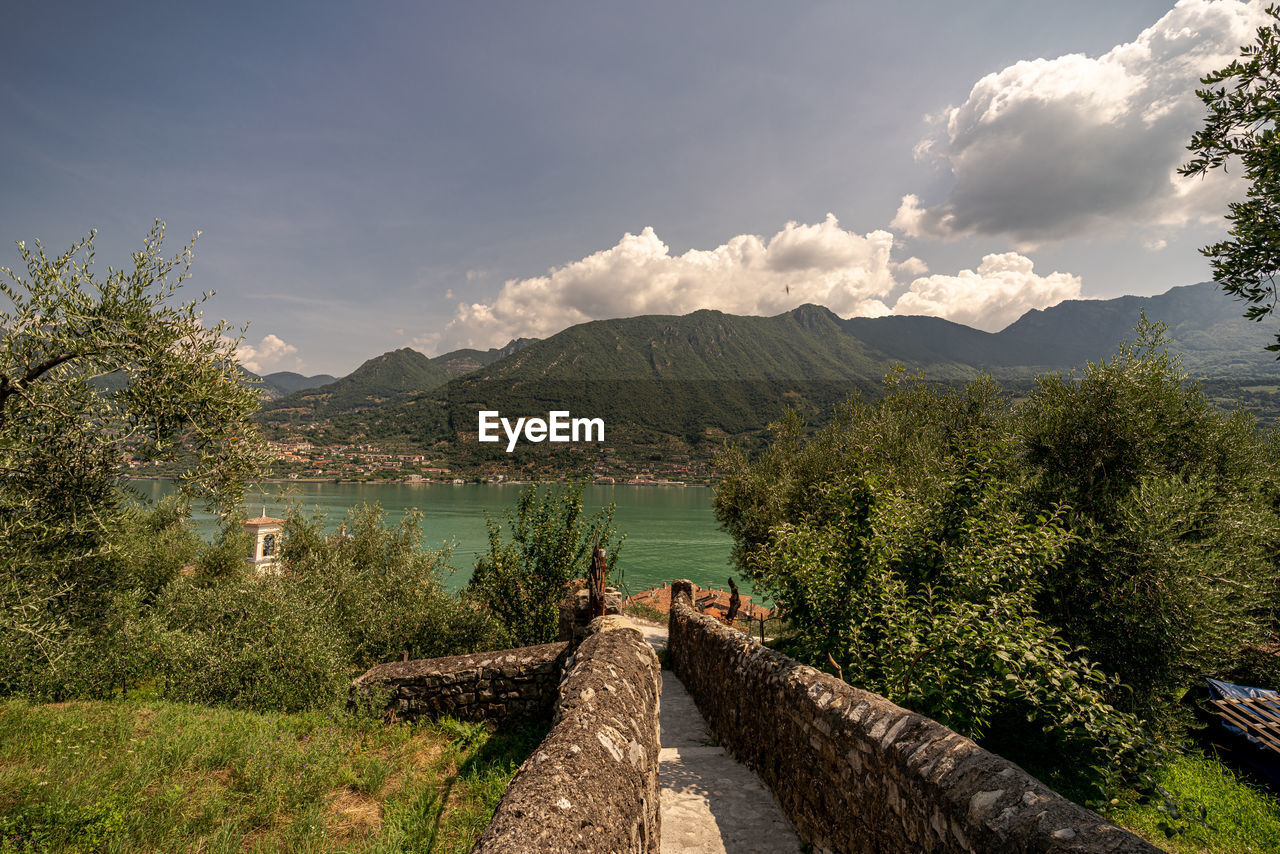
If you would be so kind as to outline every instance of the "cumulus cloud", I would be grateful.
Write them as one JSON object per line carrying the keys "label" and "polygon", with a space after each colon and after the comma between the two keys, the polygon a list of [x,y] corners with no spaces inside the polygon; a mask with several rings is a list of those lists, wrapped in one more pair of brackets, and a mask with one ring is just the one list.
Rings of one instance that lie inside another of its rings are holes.
{"label": "cumulus cloud", "polygon": [[292,358],[297,352],[297,347],[286,342],[274,334],[268,334],[256,346],[244,341],[240,342],[237,348],[239,360],[242,366],[252,372],[259,375],[285,369],[298,369],[302,367],[301,359]]}
{"label": "cumulus cloud", "polygon": [[[1080,278],[1067,274],[1035,275],[1032,260],[1015,253],[987,256],[977,270],[962,270],[956,275],[926,275],[928,268],[919,258],[893,259],[893,235],[880,229],[863,235],[842,228],[831,214],[816,224],[789,223],[769,240],[755,235],[738,235],[714,249],[672,254],[651,227],[625,236],[614,246],[550,271],[548,275],[507,281],[492,301],[461,304],[443,333],[429,332],[414,338],[414,344],[428,353],[455,347],[497,347],[516,337],[547,337],[569,326],[589,320],[650,314],[683,314],[706,308],[747,315],[774,315],[808,302],[825,306],[842,316],[880,316],[892,313],[937,315],[986,329],[999,329],[1030,308],[1042,308],[1080,294]],[[911,283],[890,308],[889,304],[906,279]]]}
{"label": "cumulus cloud", "polygon": [[1184,0],[1136,38],[1094,59],[1080,54],[1019,62],[976,82],[965,101],[937,116],[937,131],[916,147],[917,157],[939,159],[955,176],[946,201],[929,207],[913,194],[905,196],[891,226],[911,236],[951,238],[972,234],[1006,234],[1027,245],[1136,223],[1177,226],[1198,220],[1218,220],[1239,190],[1239,179],[1218,173],[1204,179],[1178,177],[1175,169],[1188,158],[1185,145],[1203,119],[1203,107],[1194,93],[1202,75],[1229,62],[1266,19],[1262,0]]}
{"label": "cumulus cloud", "polygon": [[[893,235],[881,229],[864,235],[843,229],[831,214],[817,224],[788,223],[769,240],[756,235],[737,235],[719,247],[673,255],[650,226],[637,235],[626,233],[616,245],[533,278],[507,280],[493,301],[461,304],[442,336],[445,346],[499,346],[514,337],[544,337],[587,320],[651,314],[683,314],[708,307],[734,314],[773,315],[805,303],[821,304],[844,316],[888,314],[884,300],[894,288]],[[905,264],[913,267],[921,262],[910,258]]]}
{"label": "cumulus cloud", "polygon": [[894,305],[894,314],[937,316],[991,332],[1000,330],[1030,309],[1047,307],[1081,295],[1081,278],[1075,275],[1057,272],[1042,276],[1035,274],[1032,260],[1016,252],[986,255],[976,270],[962,270],[956,275],[933,275],[917,278]]}

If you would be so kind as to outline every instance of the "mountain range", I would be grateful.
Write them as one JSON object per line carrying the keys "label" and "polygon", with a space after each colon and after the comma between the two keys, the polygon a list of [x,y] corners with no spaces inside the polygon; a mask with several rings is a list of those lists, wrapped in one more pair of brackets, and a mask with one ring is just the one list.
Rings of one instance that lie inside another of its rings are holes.
{"label": "mountain range", "polygon": [[431,358],[406,347],[373,358],[345,378],[285,395],[265,405],[260,420],[276,434],[307,428],[338,442],[360,437],[420,447],[447,445],[487,456],[492,449],[475,447],[476,411],[484,408],[526,416],[559,409],[606,420],[616,434],[641,443],[667,435],[693,445],[704,439],[757,432],[790,405],[817,419],[850,393],[878,394],[884,375],[896,364],[940,382],[965,381],[987,371],[1014,388],[1028,386],[1039,372],[1076,369],[1114,353],[1120,340],[1131,336],[1140,314],[1167,323],[1170,345],[1193,376],[1227,385],[1280,383],[1280,365],[1264,347],[1273,341],[1273,329],[1241,318],[1240,308],[1211,282],[1172,289],[1158,296],[1066,301],[1048,309],[1030,311],[1000,332],[989,333],[935,317],[905,316],[843,319],[821,306],[805,305],[772,317],[736,316],[706,309],[681,316],[647,316],[582,323],[543,340],[521,339],[488,351],[462,350]]}

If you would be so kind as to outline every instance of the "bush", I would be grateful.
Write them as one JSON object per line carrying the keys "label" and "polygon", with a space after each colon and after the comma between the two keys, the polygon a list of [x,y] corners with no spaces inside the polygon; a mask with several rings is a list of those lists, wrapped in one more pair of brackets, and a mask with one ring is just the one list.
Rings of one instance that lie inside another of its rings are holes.
{"label": "bush", "polygon": [[175,498],[147,507],[121,498],[116,514],[120,525],[104,535],[104,543],[93,553],[70,559],[60,567],[41,572],[36,563],[18,577],[10,576],[0,598],[0,628],[0,694],[21,693],[36,699],[57,701],[75,697],[107,698],[148,676],[154,663],[156,626],[150,607],[162,590],[176,578],[181,567],[195,557],[201,545],[187,516],[187,503]]}
{"label": "bush", "polygon": [[490,552],[478,560],[468,589],[477,601],[504,624],[518,645],[533,645],[555,641],[558,629],[558,606],[570,581],[587,576],[593,547],[606,548],[609,574],[616,578],[619,554],[624,537],[619,537],[613,525],[613,504],[588,517],[584,514],[581,487],[552,487],[544,490],[532,485],[521,492],[514,507],[507,513],[512,537],[504,543],[502,525],[487,517]]}
{"label": "bush", "polygon": [[[440,577],[448,554],[423,548],[420,517],[410,512],[396,530],[383,527],[384,512],[375,505],[352,508],[339,532],[325,535],[322,520],[291,511],[286,521],[281,554],[282,574],[256,576],[246,568],[242,550],[238,565],[175,584],[157,608],[169,628],[163,639],[163,672],[167,695],[175,699],[286,711],[329,707],[345,701],[350,677],[378,663],[399,658],[405,651],[414,658],[461,654],[509,645],[500,625],[473,604],[445,592]],[[226,563],[235,534],[229,532],[213,548]]]}
{"label": "bush", "polygon": [[352,669],[348,639],[331,617],[331,609],[284,577],[266,576],[258,578],[248,577],[204,587],[183,581],[173,585],[158,605],[169,627],[162,637],[163,654],[158,666],[166,697],[187,702],[230,705],[247,709],[290,711],[333,708],[345,701]]}
{"label": "bush", "polygon": [[[892,379],[893,391],[878,407],[851,404],[841,419],[806,442],[799,440],[794,422],[783,426],[791,438],[768,450],[758,465],[728,454],[724,494],[716,497],[721,518],[743,527],[761,522],[741,516],[728,497],[752,494],[754,508],[776,508],[780,516],[754,544],[741,542],[749,574],[786,612],[790,629],[783,642],[788,651],[810,664],[836,671],[856,684],[931,717],[975,739],[982,739],[996,720],[1020,719],[1048,737],[1087,781],[1105,787],[1125,768],[1146,763],[1150,750],[1136,720],[1107,703],[1108,677],[1074,650],[1038,614],[1034,602],[1045,577],[1057,568],[1071,538],[1055,512],[1027,521],[1019,513],[1017,490],[1002,477],[1009,467],[1007,407],[987,380],[962,391],[937,392],[901,375]],[[754,471],[805,473],[776,482],[775,496],[761,495]]]}
{"label": "bush", "polygon": [[1028,513],[1057,503],[1067,506],[1063,521],[1075,536],[1059,572],[1051,574],[1039,598],[1040,608],[1071,642],[1088,648],[1099,663],[1132,689],[1113,698],[1165,732],[1177,732],[1181,696],[1204,677],[1228,674],[1254,649],[1265,644],[1274,630],[1276,555],[1280,550],[1276,442],[1260,434],[1249,416],[1217,411],[1167,351],[1163,326],[1142,320],[1134,342],[1125,342],[1112,360],[1088,365],[1081,376],[1044,376],[1023,408]]}
{"label": "bush", "polygon": [[352,508],[337,534],[324,535],[320,518],[307,519],[292,510],[285,523],[281,559],[289,580],[317,600],[328,603],[331,621],[346,635],[354,666],[360,670],[408,654],[413,659],[463,654],[509,646],[509,638],[501,625],[467,597],[454,596],[443,589],[442,576],[448,570],[449,551],[436,551],[425,548],[419,512],[408,512],[396,529],[385,527],[383,509],[376,505]]}

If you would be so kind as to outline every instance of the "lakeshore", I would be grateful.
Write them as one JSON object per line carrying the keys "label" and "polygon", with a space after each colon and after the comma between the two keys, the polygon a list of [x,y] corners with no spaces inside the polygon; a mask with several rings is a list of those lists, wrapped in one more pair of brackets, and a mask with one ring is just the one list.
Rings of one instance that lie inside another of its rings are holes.
{"label": "lakeshore", "polygon": [[[348,510],[358,505],[378,503],[386,513],[386,524],[398,524],[411,509],[421,510],[425,539],[434,548],[452,546],[445,584],[456,591],[468,582],[476,558],[488,550],[486,515],[500,522],[527,482],[482,483],[394,482],[368,483],[292,479],[268,484],[246,495],[245,503],[253,515],[284,516],[292,505],[307,514],[324,514],[326,530],[336,530]],[[686,577],[703,587],[724,589],[731,574],[745,593],[753,593],[749,582],[737,577],[731,561],[732,541],[715,520],[710,489],[672,487],[663,485],[589,484],[583,486],[584,505],[588,514],[614,502],[616,526],[627,535],[621,553],[622,577],[609,582],[630,594]],[[144,500],[156,500],[174,491],[173,483],[160,479],[134,479],[131,485]],[[215,518],[197,506],[192,512],[200,534],[211,539],[216,529]]]}

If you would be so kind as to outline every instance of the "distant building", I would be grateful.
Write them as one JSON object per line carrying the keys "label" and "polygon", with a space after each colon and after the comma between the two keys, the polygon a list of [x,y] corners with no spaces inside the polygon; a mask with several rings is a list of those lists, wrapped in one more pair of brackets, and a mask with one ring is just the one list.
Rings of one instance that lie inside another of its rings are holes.
{"label": "distant building", "polygon": [[[693,588],[693,603],[696,610],[712,615],[724,620],[727,616],[731,594],[724,591],[699,587],[695,584]],[[626,604],[643,604],[665,615],[669,613],[671,590],[669,585],[665,584],[661,587],[652,588],[629,597]],[[772,616],[772,611],[752,603],[750,595],[740,595],[739,619],[762,620]]]}
{"label": "distant building", "polygon": [[262,516],[245,521],[244,528],[253,539],[253,551],[246,559],[260,574],[270,572],[279,573],[279,554],[284,519]]}

